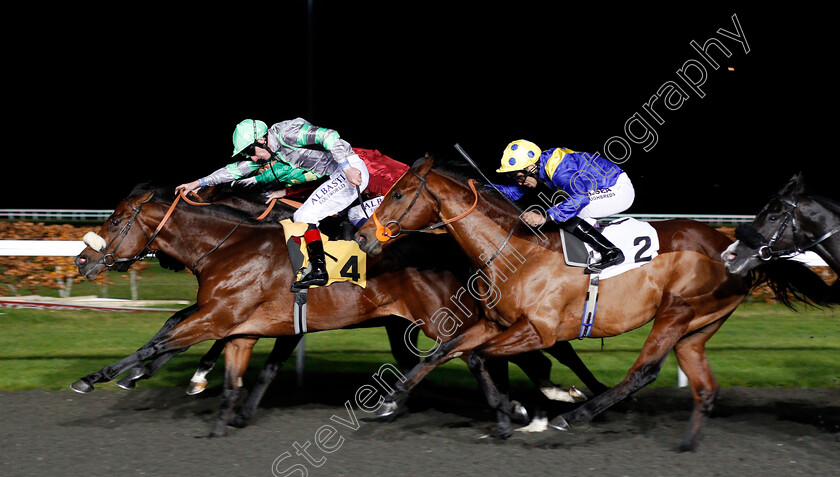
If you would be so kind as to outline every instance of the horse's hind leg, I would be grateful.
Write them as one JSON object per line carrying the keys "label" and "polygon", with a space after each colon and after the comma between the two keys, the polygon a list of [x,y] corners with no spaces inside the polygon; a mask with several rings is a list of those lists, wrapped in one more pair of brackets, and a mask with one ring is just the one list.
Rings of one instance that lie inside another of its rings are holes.
{"label": "horse's hind leg", "polygon": [[680,447],[680,451],[695,451],[699,438],[700,432],[713,407],[719,388],[713,374],[705,352],[705,344],[708,340],[720,327],[727,318],[724,318],[682,338],[675,346],[675,353],[681,368],[688,378],[694,398],[694,405],[689,424],[684,434],[682,443]]}
{"label": "horse's hind leg", "polygon": [[[501,392],[497,384],[491,376],[485,359],[478,353],[471,353],[467,361],[469,368],[475,376],[481,389],[485,396],[490,407],[496,411],[497,417],[497,426],[492,436],[504,439],[508,438],[512,433],[511,419],[509,415],[509,401],[506,394]],[[507,362],[504,360],[497,360],[497,362],[492,364],[494,371],[494,375],[498,381],[500,381],[505,390],[507,379]],[[504,377],[500,375],[501,369],[499,362],[504,363],[505,369]]]}
{"label": "horse's hind leg", "polygon": [[599,395],[606,391],[610,388],[599,381],[595,377],[582,361],[569,342],[565,341],[558,341],[551,347],[544,350],[550,354],[562,364],[574,372],[594,395]]}
{"label": "horse's hind leg", "polygon": [[407,341],[414,345],[415,349],[417,345],[419,332],[420,328],[411,321],[400,317],[393,316],[386,319],[385,327],[391,348],[393,354],[401,371],[406,373],[419,363],[419,358],[416,353],[407,346]]}
{"label": "horse's hind leg", "polygon": [[685,333],[689,322],[695,315],[693,308],[679,296],[666,293],[654,319],[654,325],[643,346],[640,355],[621,382],[612,388],[575,409],[552,420],[550,426],[566,429],[567,421],[588,421],[605,410],[656,379],[668,353]]}
{"label": "horse's hind leg", "polygon": [[300,341],[302,335],[291,335],[277,337],[273,348],[259,376],[256,384],[249,394],[239,413],[230,424],[235,427],[245,427],[249,419],[253,416],[267,389],[284,363],[289,357]]}
{"label": "horse's hind leg", "polygon": [[207,385],[206,375],[212,370],[225,347],[226,340],[216,340],[208,351],[200,360],[197,368],[190,380],[186,394],[193,395],[203,392]]}
{"label": "horse's hind leg", "polygon": [[247,368],[254,346],[257,341],[257,338],[249,338],[239,337],[228,341],[225,345],[225,379],[223,393],[223,400],[218,418],[209,437],[219,437],[225,435],[228,423],[232,420],[234,409],[240,396],[243,385],[243,376]]}

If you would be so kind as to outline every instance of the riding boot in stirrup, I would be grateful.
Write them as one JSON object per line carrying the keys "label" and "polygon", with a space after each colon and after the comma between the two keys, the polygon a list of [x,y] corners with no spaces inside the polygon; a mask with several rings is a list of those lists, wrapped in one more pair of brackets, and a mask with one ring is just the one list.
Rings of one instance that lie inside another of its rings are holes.
{"label": "riding boot in stirrup", "polygon": [[571,233],[576,237],[589,244],[600,254],[601,258],[599,262],[589,264],[585,270],[585,274],[600,273],[608,267],[622,263],[625,260],[622,251],[600,233],[596,228],[586,221],[577,217],[566,222],[565,230]]}
{"label": "riding boot in stirrup", "polygon": [[326,268],[325,255],[322,242],[320,237],[320,233],[318,229],[313,229],[306,232],[304,239],[306,239],[308,256],[311,267],[311,271],[298,281],[293,284],[293,288],[299,288],[297,289],[307,288],[311,286],[322,286],[327,284],[329,277]]}

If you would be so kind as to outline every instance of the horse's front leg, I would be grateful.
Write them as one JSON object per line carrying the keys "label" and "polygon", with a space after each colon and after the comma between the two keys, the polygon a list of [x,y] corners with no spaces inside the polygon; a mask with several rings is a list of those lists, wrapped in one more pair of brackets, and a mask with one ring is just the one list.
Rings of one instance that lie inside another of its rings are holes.
{"label": "horse's front leg", "polygon": [[214,329],[208,328],[207,323],[217,321],[208,313],[195,313],[179,323],[166,333],[159,334],[135,352],[113,364],[105,367],[78,380],[70,386],[75,392],[86,393],[93,391],[95,383],[111,381],[120,374],[131,368],[139,365],[145,361],[170,353],[174,353],[184,350],[197,343],[210,339],[218,339],[222,337],[220,329],[224,329],[224,326],[219,326]]}
{"label": "horse's front leg", "polygon": [[249,394],[239,413],[230,424],[235,427],[245,427],[250,419],[254,414],[266,391],[279,370],[292,353],[300,341],[303,335],[291,335],[277,337],[273,348],[259,376],[256,384]]}
{"label": "horse's front leg", "polygon": [[654,324],[642,348],[640,355],[631,367],[624,379],[612,388],[575,409],[556,418],[549,424],[555,427],[566,427],[568,422],[581,421],[586,422],[618,402],[652,382],[656,379],[669,352],[683,335],[689,322],[695,315],[693,308],[679,296],[666,293],[654,318]]}
{"label": "horse's front leg", "polygon": [[499,329],[496,324],[487,320],[481,320],[463,333],[442,344],[430,355],[405,375],[405,380],[396,382],[394,392],[387,396],[377,411],[377,420],[391,420],[397,416],[397,411],[402,408],[411,390],[430,372],[438,366],[469,351],[499,333]]}
{"label": "horse's front leg", "polygon": [[165,353],[175,353],[181,349],[165,349],[161,342],[151,341],[130,355],[111,365],[105,367],[94,373],[88,375],[71,384],[71,389],[77,392],[85,394],[94,390],[94,384],[101,382],[111,381],[120,374],[132,367],[138,366],[145,361]]}
{"label": "horse's front leg", "polygon": [[166,364],[170,360],[176,355],[187,349],[181,349],[163,354],[152,360],[144,365],[135,366],[130,369],[127,376],[117,382],[117,386],[127,390],[135,389],[137,381],[150,378]]}
{"label": "horse's front leg", "polygon": [[234,414],[234,409],[240,397],[243,384],[243,377],[247,368],[254,346],[257,341],[257,338],[249,338],[239,337],[228,341],[225,345],[225,379],[223,393],[223,401],[220,409],[220,413],[214,425],[209,437],[220,437],[225,435],[227,425],[232,421]]}
{"label": "horse's front leg", "polygon": [[[161,356],[144,366],[140,365],[132,367],[128,376],[119,381],[117,385],[124,389],[134,389],[137,380],[150,378],[156,372],[178,352]],[[152,340],[158,339],[164,334],[168,332],[185,319],[190,316],[198,310],[198,305],[194,304],[179,311],[169,317],[159,331],[153,336]]]}
{"label": "horse's front leg", "polygon": [[226,340],[216,340],[206,354],[201,358],[197,369],[191,378],[186,394],[190,395],[194,395],[202,392],[206,389],[207,383],[206,375],[212,370],[225,347]]}

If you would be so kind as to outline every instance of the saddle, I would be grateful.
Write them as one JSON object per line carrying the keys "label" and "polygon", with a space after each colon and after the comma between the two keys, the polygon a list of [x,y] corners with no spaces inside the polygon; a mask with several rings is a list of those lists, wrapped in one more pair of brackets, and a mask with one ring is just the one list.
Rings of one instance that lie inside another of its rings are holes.
{"label": "saddle", "polygon": [[[621,249],[625,257],[624,262],[608,268],[599,275],[603,279],[618,275],[629,270],[640,267],[649,262],[658,254],[659,242],[657,233],[649,223],[626,217],[611,222],[602,229],[602,234],[615,245]],[[571,234],[561,229],[560,234],[565,263],[572,267],[585,267],[597,258],[590,246]]]}
{"label": "saddle", "polygon": [[[349,281],[363,288],[366,288],[366,254],[362,252],[357,242],[350,240],[334,240],[322,233],[321,235],[326,259],[327,270],[330,278],[326,286],[339,281]],[[301,238],[309,224],[293,222],[289,219],[285,219],[279,222],[283,227],[292,269],[296,272],[296,280],[305,275],[309,271],[308,256],[305,243]]]}

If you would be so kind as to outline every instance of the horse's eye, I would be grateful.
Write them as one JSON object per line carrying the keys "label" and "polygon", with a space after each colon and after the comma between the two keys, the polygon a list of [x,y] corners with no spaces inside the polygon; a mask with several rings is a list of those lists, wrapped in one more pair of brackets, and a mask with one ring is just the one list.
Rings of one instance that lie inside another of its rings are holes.
{"label": "horse's eye", "polygon": [[112,219],[111,221],[111,225],[115,227],[116,227],[120,224],[120,220],[118,219]]}
{"label": "horse's eye", "polygon": [[776,222],[777,220],[777,216],[769,216],[768,219],[769,222]]}
{"label": "horse's eye", "polygon": [[398,200],[402,198],[403,196],[400,191],[395,191],[393,194],[393,198],[396,200]]}

